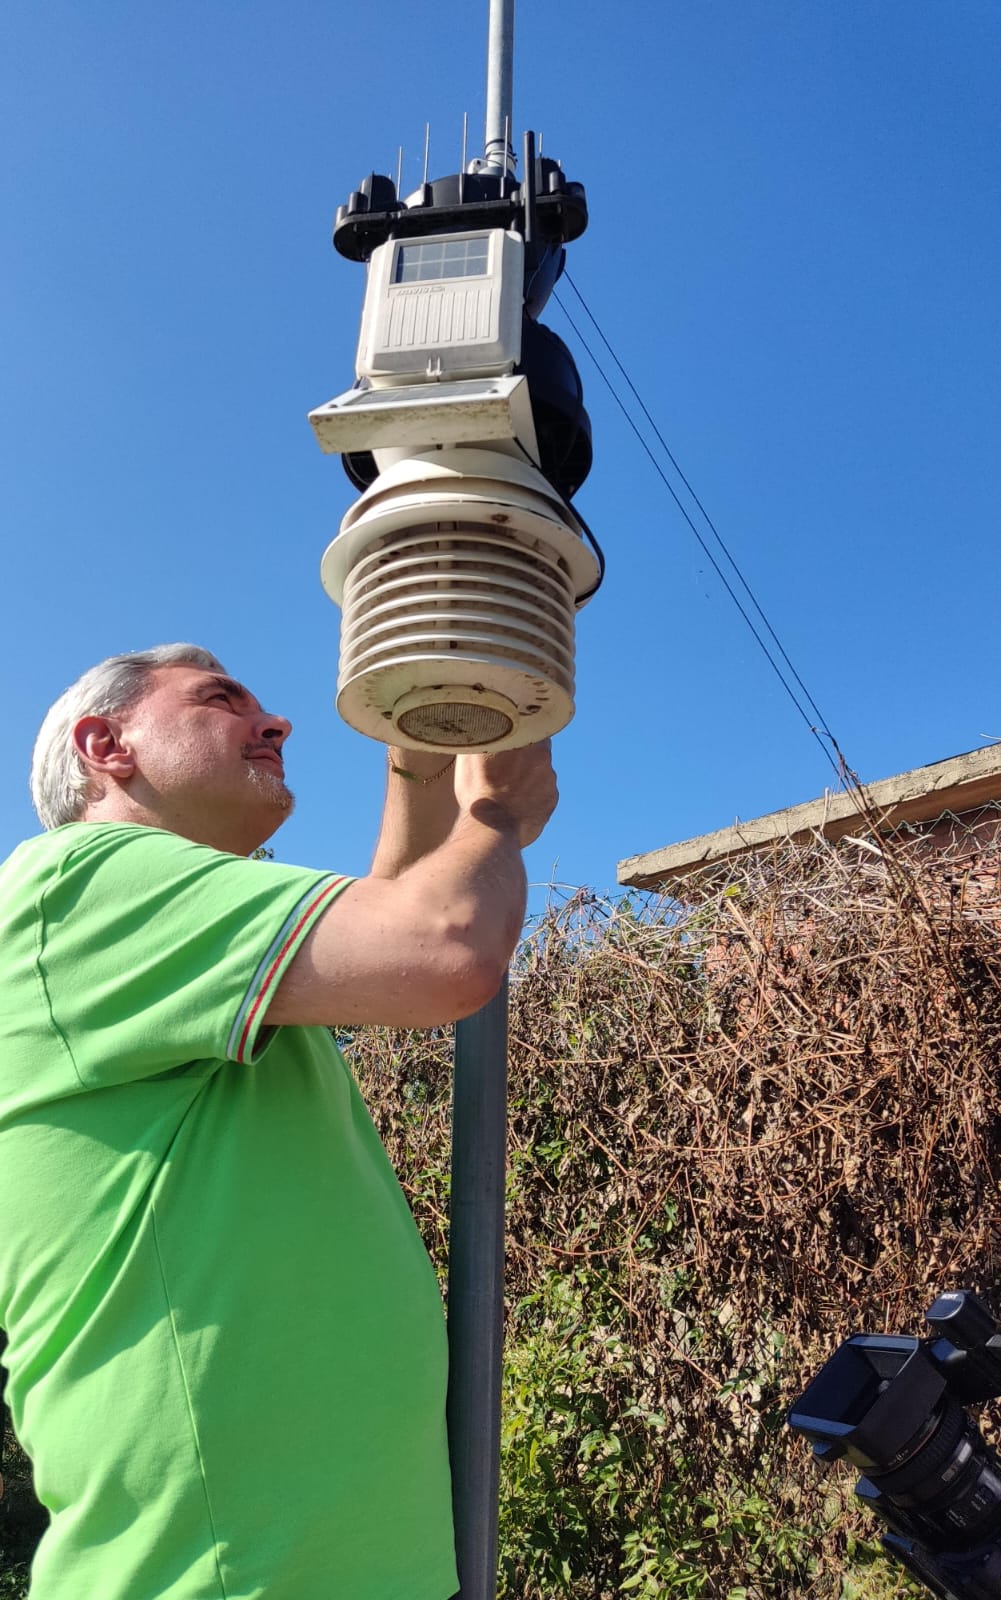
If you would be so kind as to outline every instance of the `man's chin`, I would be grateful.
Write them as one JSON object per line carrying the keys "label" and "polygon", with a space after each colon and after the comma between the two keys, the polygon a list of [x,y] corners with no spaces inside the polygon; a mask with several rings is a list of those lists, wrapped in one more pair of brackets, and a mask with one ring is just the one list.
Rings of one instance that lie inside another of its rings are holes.
{"label": "man's chin", "polygon": [[276,796],[269,809],[269,813],[266,818],[258,817],[259,839],[256,849],[248,853],[254,856],[259,855],[263,858],[270,858],[274,853],[265,849],[266,844],[279,830],[289,818],[294,810],[295,800],[294,794],[283,785],[281,797]]}
{"label": "man's chin", "polygon": [[295,797],[291,790],[282,782],[273,798],[274,807],[280,814],[280,822],[284,822],[293,812],[295,805]]}
{"label": "man's chin", "polygon": [[263,762],[248,764],[247,770],[250,783],[260,797],[268,802],[269,806],[278,817],[274,824],[275,829],[290,816],[294,808],[295,800],[294,794],[287,786],[282,775],[276,767],[268,767]]}

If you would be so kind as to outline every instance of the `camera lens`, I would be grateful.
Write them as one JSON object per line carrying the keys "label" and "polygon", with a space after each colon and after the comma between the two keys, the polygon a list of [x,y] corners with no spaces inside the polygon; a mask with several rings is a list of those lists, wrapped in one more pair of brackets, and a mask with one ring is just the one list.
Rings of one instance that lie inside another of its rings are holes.
{"label": "camera lens", "polygon": [[938,1413],[935,1426],[901,1465],[888,1473],[867,1472],[871,1483],[897,1507],[920,1515],[922,1526],[937,1533],[943,1546],[964,1546],[1001,1534],[1001,1461],[981,1436],[974,1420],[958,1405],[948,1400]]}

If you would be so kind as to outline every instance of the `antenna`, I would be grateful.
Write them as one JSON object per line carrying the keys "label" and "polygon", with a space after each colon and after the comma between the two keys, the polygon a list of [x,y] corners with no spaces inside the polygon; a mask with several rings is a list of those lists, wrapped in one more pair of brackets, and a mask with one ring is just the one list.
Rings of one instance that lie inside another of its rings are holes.
{"label": "antenna", "polygon": [[509,148],[509,129],[511,121],[513,90],[514,2],[510,0],[489,0],[486,105],[483,166],[488,170],[498,169],[506,173],[510,170]]}
{"label": "antenna", "polygon": [[468,119],[468,114],[463,112],[461,151],[458,184],[458,197],[460,206],[465,202],[467,186],[466,182]]}

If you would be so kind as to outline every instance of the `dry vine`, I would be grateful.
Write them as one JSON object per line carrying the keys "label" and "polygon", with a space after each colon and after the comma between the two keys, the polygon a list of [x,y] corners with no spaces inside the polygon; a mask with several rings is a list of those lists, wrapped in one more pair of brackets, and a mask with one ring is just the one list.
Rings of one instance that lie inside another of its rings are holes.
{"label": "dry vine", "polygon": [[[682,1479],[690,1495],[719,1493],[720,1475],[765,1487],[781,1517],[816,1515],[823,1498],[804,1449],[781,1425],[785,1408],[820,1360],[853,1330],[920,1331],[920,1313],[943,1286],[973,1286],[1001,1311],[998,1181],[1001,1174],[1001,976],[999,851],[992,843],[958,836],[947,852],[931,856],[921,841],[874,842],[871,836],[745,856],[722,879],[694,879],[679,902],[608,905],[581,891],[545,917],[521,951],[512,991],[508,1281],[512,1342],[525,1330],[522,1308],[552,1271],[575,1275],[596,1326],[595,1371],[601,1384],[600,1331],[624,1340],[633,1356],[627,1385],[617,1364],[607,1366],[609,1405],[643,1405],[668,1419],[658,1455],[643,1460],[644,1478]],[[447,1209],[449,1040],[374,1034],[357,1041],[365,1087],[433,1252],[442,1262]],[[813,1594],[836,1596],[852,1522],[840,1506],[816,1563]],[[742,1577],[738,1550],[703,1553],[704,1594],[725,1596]],[[773,1576],[747,1594],[800,1594]]]}

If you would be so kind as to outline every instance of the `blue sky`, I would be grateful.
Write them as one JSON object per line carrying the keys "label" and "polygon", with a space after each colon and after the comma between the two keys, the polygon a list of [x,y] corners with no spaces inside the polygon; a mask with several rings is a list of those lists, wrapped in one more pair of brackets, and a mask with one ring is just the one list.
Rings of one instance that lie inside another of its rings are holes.
{"label": "blue sky", "polygon": [[[7,0],[0,80],[0,222],[5,236],[0,367],[7,779],[0,796],[0,855],[35,828],[24,777],[36,728],[49,702],[84,668],[108,653],[181,637],[204,643],[297,726],[288,761],[299,810],[274,844],[282,859],[357,872],[366,867],[382,793],[383,750],[341,725],[333,709],[339,615],[319,586],[318,561],[354,494],[337,461],[317,450],[305,412],[350,385],[365,275],[330,248],[332,212],[370,169],[394,172],[400,143],[410,183],[419,181],[425,120],[431,123],[431,175],[457,170],[463,110],[478,146],[483,113],[487,0],[440,0],[432,7],[173,0],[169,7],[124,0]],[[999,71],[1001,10],[996,0],[620,0],[615,7],[522,2],[516,19],[515,134],[531,125],[588,191],[591,227],[569,251],[569,269],[723,536],[855,770],[873,780],[1001,737],[995,633],[1001,588]],[[607,583],[578,622],[578,716],[555,746],[564,800],[528,863],[532,880],[611,887],[617,859],[820,794],[833,775],[553,302],[544,317],[575,349],[594,430],[595,466],[577,501],[607,550]]]}

